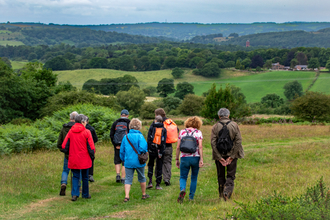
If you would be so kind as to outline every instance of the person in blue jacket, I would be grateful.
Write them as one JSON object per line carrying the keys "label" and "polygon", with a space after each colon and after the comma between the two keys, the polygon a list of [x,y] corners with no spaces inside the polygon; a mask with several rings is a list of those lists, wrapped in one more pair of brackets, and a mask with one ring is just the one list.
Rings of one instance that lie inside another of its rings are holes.
{"label": "person in blue jacket", "polygon": [[146,163],[142,164],[141,165],[138,159],[138,156],[130,144],[127,139],[129,140],[138,152],[139,154],[148,152],[147,142],[142,134],[139,130],[142,128],[142,124],[140,120],[134,117],[129,124],[129,134],[125,135],[122,141],[120,149],[120,159],[124,162],[125,166],[126,177],[125,182],[125,198],[124,202],[129,202],[129,194],[131,187],[135,169],[138,174],[138,180],[140,184],[142,192],[142,199],[146,199],[150,197],[146,192],[146,179],[144,174]]}

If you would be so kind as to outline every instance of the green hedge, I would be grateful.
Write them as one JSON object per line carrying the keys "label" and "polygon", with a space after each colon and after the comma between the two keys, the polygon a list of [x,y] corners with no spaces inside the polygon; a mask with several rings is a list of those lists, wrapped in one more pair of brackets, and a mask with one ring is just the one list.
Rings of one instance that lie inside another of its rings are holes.
{"label": "green hedge", "polygon": [[51,116],[37,121],[30,125],[19,125],[7,124],[0,127],[0,155],[14,153],[25,152],[29,152],[41,149],[56,149],[56,145],[59,133],[63,124],[69,122],[69,114],[74,111],[76,111],[80,114],[84,114],[88,116],[91,124],[95,129],[100,141],[103,140],[109,139],[110,128],[113,122],[120,117],[120,113],[106,107],[97,106],[90,104],[77,104],[56,112]]}

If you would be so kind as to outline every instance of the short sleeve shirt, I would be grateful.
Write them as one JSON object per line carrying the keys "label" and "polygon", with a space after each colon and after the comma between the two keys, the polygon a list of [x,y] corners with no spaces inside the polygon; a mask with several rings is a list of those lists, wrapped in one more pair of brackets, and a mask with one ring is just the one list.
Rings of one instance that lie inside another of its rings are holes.
{"label": "short sleeve shirt", "polygon": [[188,132],[190,136],[192,132],[194,132],[193,135],[196,139],[197,141],[197,145],[198,147],[196,152],[194,153],[185,153],[181,152],[180,157],[200,157],[198,142],[198,141],[203,139],[202,132],[200,130],[192,128],[188,128],[180,131],[178,138],[179,140],[183,139],[181,138],[187,135],[186,129]]}

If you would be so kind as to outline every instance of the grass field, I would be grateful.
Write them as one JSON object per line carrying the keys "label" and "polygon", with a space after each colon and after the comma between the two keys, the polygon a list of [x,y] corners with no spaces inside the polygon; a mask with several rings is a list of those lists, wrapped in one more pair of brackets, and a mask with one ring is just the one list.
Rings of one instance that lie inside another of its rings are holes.
{"label": "grass field", "polygon": [[23,68],[28,62],[24,61],[11,61],[12,68],[14,69],[14,70]]}
{"label": "grass field", "polygon": [[[234,193],[231,201],[226,202],[218,199],[215,163],[211,159],[210,136],[211,126],[203,126],[202,130],[204,138],[203,143],[205,151],[204,161],[205,166],[200,169],[195,201],[190,202],[186,199],[181,205],[176,202],[179,191],[179,171],[176,167],[172,166],[172,185],[167,187],[162,183],[163,191],[152,189],[147,191],[152,197],[145,201],[141,201],[141,191],[135,175],[130,196],[131,200],[127,203],[123,203],[124,195],[124,189],[123,185],[115,183],[115,173],[113,163],[113,147],[107,143],[98,144],[96,153],[94,183],[90,184],[90,193],[93,199],[87,200],[79,199],[74,203],[70,201],[69,190],[67,190],[67,196],[63,197],[58,196],[60,185],[60,179],[63,163],[63,154],[59,152],[46,151],[27,154],[17,154],[0,158],[0,164],[2,171],[0,182],[0,219],[100,219],[104,218],[123,219],[222,219],[235,208],[239,207],[234,201],[254,203],[258,199],[271,195],[276,191],[286,196],[295,196],[304,193],[308,186],[313,186],[322,176],[327,187],[330,183],[330,131],[328,126],[269,125],[251,126],[240,126],[245,150],[245,158],[238,161]],[[173,165],[175,160],[173,156]]]}
{"label": "grass field", "polygon": [[265,73],[252,75],[220,80],[213,80],[201,82],[196,82],[192,83],[194,86],[196,94],[200,95],[208,89],[212,83],[216,83],[218,89],[222,85],[224,86],[228,83],[235,85],[241,88],[248,102],[260,102],[261,98],[266,95],[271,93],[275,93],[279,95],[285,99],[283,86],[288,82],[295,80],[297,80],[302,83],[304,90],[312,83],[316,72],[310,72],[274,71],[272,72],[267,72]]}
{"label": "grass field", "polygon": [[[223,72],[219,78],[206,78],[201,76],[193,75],[191,70],[187,69],[182,79],[175,79],[175,84],[182,82],[188,82],[194,85],[195,94],[200,95],[209,89],[214,82],[219,87],[228,83],[233,84],[241,88],[246,97],[248,102],[259,102],[264,95],[271,93],[275,93],[284,98],[283,89],[284,84],[290,81],[297,80],[302,83],[304,90],[312,83],[316,72],[307,72],[277,71],[262,73],[253,73],[228,70],[223,70]],[[90,79],[113,78],[122,76],[128,74],[136,77],[140,84],[141,88],[148,86],[157,86],[158,81],[163,78],[173,78],[171,74],[171,70],[163,70],[147,72],[128,72],[116,70],[102,69],[86,69],[88,70],[57,71],[58,75],[59,81],[69,81],[80,90],[85,82]]]}
{"label": "grass field", "polygon": [[[9,45],[10,46],[17,46],[24,45],[24,43],[20,41],[13,41],[5,40],[0,40],[0,45],[3,46]],[[1,36],[0,38],[1,39]]]}
{"label": "grass field", "polygon": [[330,86],[329,88],[330,82],[330,73],[321,73],[317,80],[310,90],[311,91],[322,92],[328,94],[330,94]]}

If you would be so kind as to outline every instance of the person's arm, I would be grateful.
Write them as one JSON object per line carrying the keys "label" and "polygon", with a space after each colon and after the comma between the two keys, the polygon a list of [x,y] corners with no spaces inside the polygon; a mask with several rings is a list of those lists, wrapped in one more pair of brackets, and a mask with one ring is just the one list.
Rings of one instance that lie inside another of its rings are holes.
{"label": "person's arm", "polygon": [[110,138],[112,143],[114,147],[116,147],[114,141],[115,129],[117,122],[116,120],[112,125],[111,127],[110,134]]}
{"label": "person's arm", "polygon": [[154,140],[151,140],[152,133],[153,129],[152,124],[149,128],[147,138],[147,142],[150,143]]}
{"label": "person's arm", "polygon": [[123,138],[120,148],[120,158],[124,163],[125,161],[125,145],[127,141],[126,138],[126,134]]}
{"label": "person's arm", "polygon": [[92,132],[92,138],[94,142],[94,144],[98,142],[98,138],[96,132],[96,131],[93,127],[91,134]]}
{"label": "person's arm", "polygon": [[69,154],[70,140],[71,129],[66,136],[62,144],[62,149],[61,151],[66,154]]}
{"label": "person's arm", "polygon": [[234,130],[233,132],[235,133],[233,141],[233,148],[228,156],[230,156],[227,159],[227,163],[229,164],[231,163],[233,159],[239,158],[243,158],[244,157],[244,153],[242,145],[242,137],[240,131],[240,130],[237,124],[234,124]]}
{"label": "person's arm", "polygon": [[180,147],[181,139],[178,139],[177,143],[176,154],[176,164],[177,168],[180,168],[180,162],[179,158],[180,154]]}
{"label": "person's arm", "polygon": [[62,150],[62,144],[64,140],[65,137],[63,137],[64,135],[63,136],[64,131],[63,126],[62,128],[59,135],[57,143],[57,148],[59,148],[59,150]]}
{"label": "person's arm", "polygon": [[199,141],[198,139],[199,147],[199,152],[200,156],[199,167],[202,167],[203,165],[203,152],[202,139],[200,139]]}

